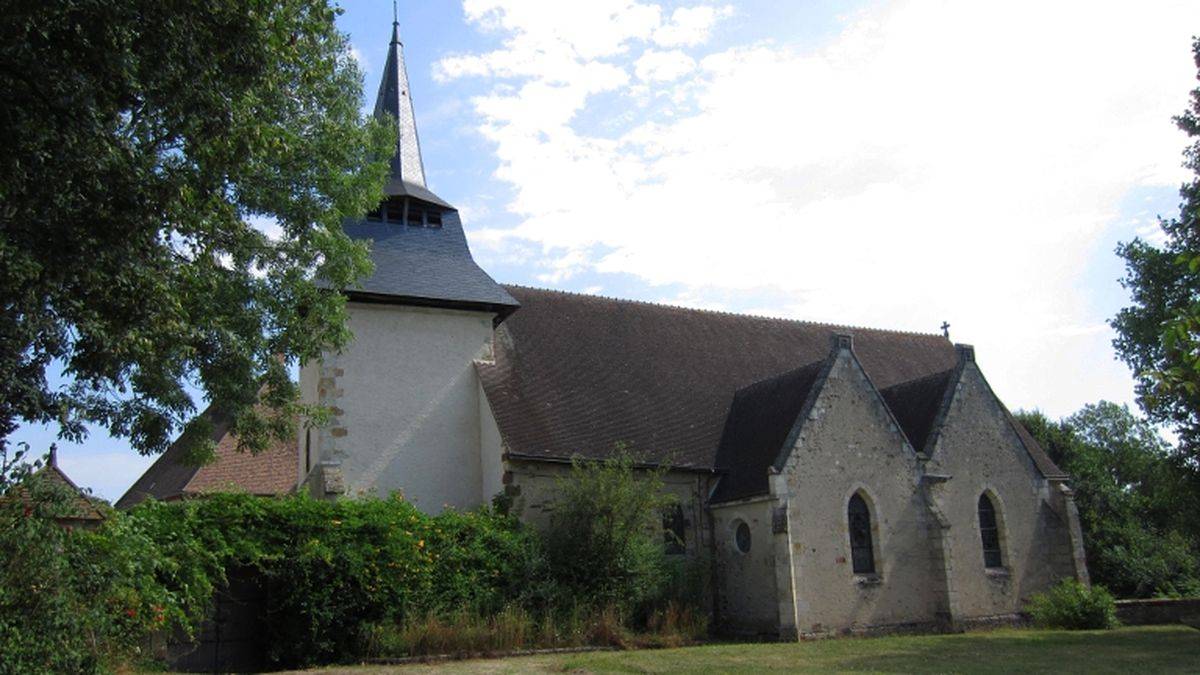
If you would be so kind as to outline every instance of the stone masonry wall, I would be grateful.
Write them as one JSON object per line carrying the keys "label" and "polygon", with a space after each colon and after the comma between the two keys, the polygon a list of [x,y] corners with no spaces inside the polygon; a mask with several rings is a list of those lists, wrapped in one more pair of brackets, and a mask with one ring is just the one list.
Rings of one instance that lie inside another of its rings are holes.
{"label": "stone masonry wall", "polygon": [[[774,536],[772,532],[772,507],[774,500],[768,497],[714,506],[712,510],[716,597],[715,617],[718,629],[725,633],[748,635],[777,635],[779,631],[778,603],[780,595],[777,582]],[[737,529],[744,522],[750,529],[750,548],[744,552],[738,549],[735,539]]]}

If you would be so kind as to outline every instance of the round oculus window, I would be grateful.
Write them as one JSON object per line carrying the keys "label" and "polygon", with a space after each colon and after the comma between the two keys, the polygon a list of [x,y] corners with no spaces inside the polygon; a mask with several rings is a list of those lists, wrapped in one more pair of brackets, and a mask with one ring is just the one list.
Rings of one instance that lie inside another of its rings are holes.
{"label": "round oculus window", "polygon": [[738,551],[744,554],[749,552],[751,548],[751,532],[748,524],[744,522],[740,522],[735,529],[734,538],[735,545]]}

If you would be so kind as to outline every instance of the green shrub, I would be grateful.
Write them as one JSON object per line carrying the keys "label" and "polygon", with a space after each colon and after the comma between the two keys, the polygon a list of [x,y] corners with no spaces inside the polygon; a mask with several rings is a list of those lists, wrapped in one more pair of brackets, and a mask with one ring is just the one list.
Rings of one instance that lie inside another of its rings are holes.
{"label": "green shrub", "polygon": [[95,531],[72,529],[59,524],[54,517],[69,515],[78,497],[61,484],[32,475],[16,480],[0,499],[0,673],[70,672],[75,673],[107,672],[144,660],[142,649],[150,635],[159,630],[193,632],[212,593],[201,587],[192,588],[164,583],[167,568],[187,567],[187,561],[173,562],[158,549],[152,536],[135,522],[114,513]]}
{"label": "green shrub", "polygon": [[1030,601],[1029,612],[1037,626],[1045,628],[1058,628],[1074,630],[1093,629],[1108,629],[1118,626],[1114,597],[1101,586],[1087,586],[1074,579],[1065,579],[1045,593],[1035,595]]}
{"label": "green shrub", "polygon": [[631,628],[620,610],[614,607],[600,609],[577,606],[569,609],[537,613],[514,605],[489,615],[459,610],[448,614],[431,613],[423,616],[410,616],[398,623],[375,624],[368,629],[362,656],[372,657],[396,657],[442,655],[483,655],[507,653],[522,650],[586,646],[641,647],[676,647],[694,643],[707,634],[707,615],[690,607],[670,603],[651,612],[647,624],[639,629]]}
{"label": "green shrub", "polygon": [[227,568],[250,567],[266,587],[268,623],[267,656],[277,666],[297,666],[354,659],[371,625],[403,623],[407,618],[446,614],[462,608],[479,613],[499,612],[533,583],[532,569],[540,557],[537,541],[516,519],[487,510],[429,516],[399,497],[318,501],[302,495],[272,499],[227,494],[179,503],[148,502],[131,511],[130,517],[161,537],[161,546],[179,557],[199,555],[203,562],[186,570],[204,579],[173,576],[174,583],[219,584]]}
{"label": "green shrub", "polygon": [[663,587],[670,581],[671,571],[663,547],[661,513],[673,500],[663,492],[662,470],[637,470],[633,457],[619,447],[613,457],[605,461],[588,461],[576,458],[568,475],[559,480],[549,527],[545,534],[549,574],[559,586],[558,605],[584,604],[593,607],[614,607],[623,612],[637,612],[661,595]]}

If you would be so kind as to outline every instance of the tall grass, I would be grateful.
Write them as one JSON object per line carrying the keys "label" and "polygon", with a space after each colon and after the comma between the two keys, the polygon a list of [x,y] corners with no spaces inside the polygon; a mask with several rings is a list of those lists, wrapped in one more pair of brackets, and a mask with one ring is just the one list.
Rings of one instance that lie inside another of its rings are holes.
{"label": "tall grass", "polygon": [[702,613],[672,602],[661,609],[650,613],[643,628],[632,628],[615,606],[592,611],[579,606],[569,610],[549,611],[536,614],[517,606],[511,606],[490,616],[468,611],[410,617],[397,624],[376,624],[367,631],[365,652],[368,657],[393,657],[447,655],[492,655],[528,650],[579,647],[672,647],[695,643],[707,634],[707,617]]}

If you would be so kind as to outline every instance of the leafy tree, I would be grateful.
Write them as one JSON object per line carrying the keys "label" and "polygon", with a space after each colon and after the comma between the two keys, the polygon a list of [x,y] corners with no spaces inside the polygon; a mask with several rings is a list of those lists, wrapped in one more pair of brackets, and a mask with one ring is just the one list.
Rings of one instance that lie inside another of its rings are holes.
{"label": "leafy tree", "polygon": [[1133,415],[1127,407],[1105,402],[1087,406],[1070,417],[1054,423],[1039,412],[1019,414],[1022,422],[1062,468],[1071,474],[1084,536],[1084,543],[1093,580],[1123,597],[1143,597],[1200,593],[1200,528],[1192,515],[1200,508],[1200,474],[1164,442],[1148,422]]}
{"label": "leafy tree", "polygon": [[[146,453],[161,451],[179,428],[207,440],[208,416],[195,418],[189,387],[198,387],[251,451],[290,433],[297,396],[286,366],[347,342],[343,297],[320,290],[315,278],[343,288],[370,271],[365,249],[349,240],[339,227],[344,216],[365,212],[380,199],[392,131],[360,115],[361,77],[327,0],[0,0],[0,88],[5,98],[0,117],[0,309],[0,446],[21,421],[59,423],[62,435],[78,441],[88,423],[98,423]],[[67,386],[51,388],[47,372],[62,368]]]}
{"label": "leafy tree", "polygon": [[[1192,141],[1184,153],[1184,165],[1198,175],[1181,187],[1182,200],[1179,217],[1159,220],[1166,240],[1160,247],[1138,238],[1120,245],[1116,252],[1126,261],[1126,273],[1121,283],[1131,293],[1132,305],[1121,310],[1111,322],[1118,335],[1113,342],[1118,354],[1135,372],[1140,405],[1153,421],[1171,424],[1179,433],[1183,449],[1193,457],[1200,459],[1200,87],[1192,91],[1190,108],[1174,120]],[[1200,70],[1200,38],[1192,42],[1196,63]]]}

